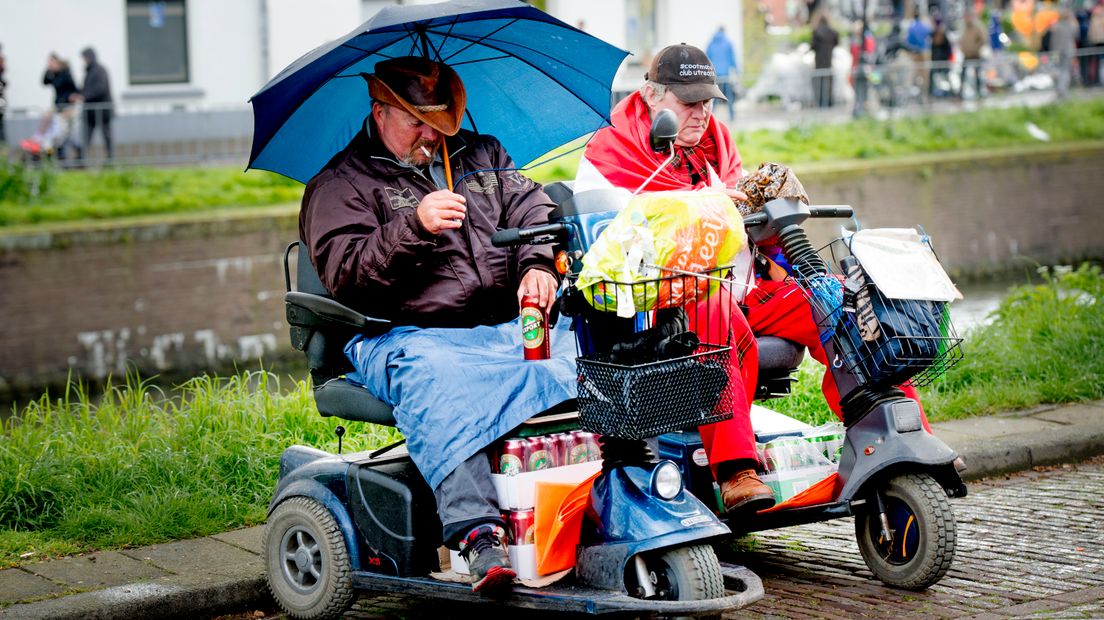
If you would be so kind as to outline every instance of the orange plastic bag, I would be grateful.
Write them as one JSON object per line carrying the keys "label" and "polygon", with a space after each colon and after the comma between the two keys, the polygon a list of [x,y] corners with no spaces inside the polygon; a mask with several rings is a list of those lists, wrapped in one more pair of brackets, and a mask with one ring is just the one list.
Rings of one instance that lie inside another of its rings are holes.
{"label": "orange plastic bag", "polygon": [[830,475],[784,502],[762,511],[759,513],[768,513],[789,508],[810,506],[829,503],[835,500],[837,491],[836,486],[839,479],[838,472]]}
{"label": "orange plastic bag", "polygon": [[545,575],[574,567],[576,560],[576,548],[579,542],[582,520],[592,486],[600,471],[578,484],[540,481],[536,483],[535,522],[535,540],[537,555],[537,574]]}

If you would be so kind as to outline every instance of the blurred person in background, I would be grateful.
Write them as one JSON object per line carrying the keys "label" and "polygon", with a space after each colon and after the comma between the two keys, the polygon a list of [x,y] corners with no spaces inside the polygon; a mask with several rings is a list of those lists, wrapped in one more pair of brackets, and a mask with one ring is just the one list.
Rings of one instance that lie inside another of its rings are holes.
{"label": "blurred person in background", "polygon": [[734,105],[737,94],[736,84],[738,77],[738,66],[733,45],[726,33],[723,25],[720,25],[706,48],[706,53],[713,65],[716,72],[718,85],[727,99],[728,120],[735,120]]}
{"label": "blurred person in background", "polygon": [[84,102],[84,122],[83,143],[86,148],[91,146],[93,133],[96,127],[100,128],[105,144],[107,159],[113,159],[113,145],[111,125],[113,109],[109,78],[106,69],[98,62],[94,48],[86,47],[81,53],[85,63],[85,78],[79,93],[72,96],[71,100]]}
{"label": "blurred person in background", "polygon": [[73,129],[75,118],[75,108],[70,100],[78,91],[68,63],[55,53],[51,53],[48,57],[46,70],[43,77],[43,85],[54,88],[54,107],[44,115],[36,137],[40,147],[48,150],[53,149],[60,160],[66,159],[70,146],[75,150],[77,159],[81,156],[81,145],[75,141]]}
{"label": "blurred person in background", "polygon": [[[1087,48],[1104,48],[1104,0],[1097,2],[1091,10],[1086,38]],[[1104,55],[1101,49],[1092,49],[1092,51],[1080,59],[1085,66],[1088,79],[1084,86],[1092,86],[1101,84],[1101,60]]]}
{"label": "blurred person in background", "polygon": [[958,95],[961,99],[964,95],[967,79],[967,70],[973,70],[975,92],[975,97],[980,98],[986,95],[984,80],[983,55],[988,39],[984,27],[976,15],[971,11],[965,16],[965,26],[959,44],[963,57]]}
{"label": "blurred person in background", "polygon": [[[933,97],[949,93],[952,89],[949,84],[950,63],[952,59],[953,52],[945,24],[941,19],[937,19],[931,38],[931,50],[930,54],[931,64],[929,83],[929,95]],[[948,82],[946,90],[943,88],[944,82]]]}
{"label": "blurred person in background", "polygon": [[1057,95],[1060,100],[1067,97],[1070,84],[1073,78],[1073,67],[1079,35],[1079,30],[1077,22],[1068,8],[1062,8],[1059,14],[1059,19],[1049,28],[1050,59],[1054,69]]}
{"label": "blurred person in background", "polygon": [[6,107],[6,100],[4,97],[6,82],[4,78],[5,64],[5,58],[2,51],[2,45],[0,45],[0,157],[6,156],[6,137],[4,121],[4,114]]}
{"label": "blurred person in background", "polygon": [[914,62],[915,80],[920,88],[921,93],[927,92],[928,73],[926,69],[930,53],[932,30],[920,15],[919,7],[915,7],[913,19],[907,30],[905,43],[911,54]]}
{"label": "blurred person in background", "polygon": [[839,45],[839,33],[830,26],[828,17],[822,13],[816,19],[816,26],[812,35],[812,47],[814,54],[814,72],[812,80],[813,94],[817,107],[831,107],[833,103],[833,86],[832,63],[834,49]]}

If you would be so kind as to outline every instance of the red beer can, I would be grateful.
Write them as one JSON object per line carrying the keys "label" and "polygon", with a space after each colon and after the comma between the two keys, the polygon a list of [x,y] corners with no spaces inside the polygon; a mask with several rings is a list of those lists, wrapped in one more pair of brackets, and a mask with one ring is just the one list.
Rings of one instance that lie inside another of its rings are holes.
{"label": "red beer can", "polygon": [[527,295],[523,297],[520,312],[520,319],[525,360],[545,360],[550,358],[550,338],[546,315],[539,303],[539,299],[534,295]]}
{"label": "red beer can", "polygon": [[545,442],[545,437],[532,437],[527,440],[528,458],[525,471],[536,471],[551,468],[551,455]]}
{"label": "red beer can", "polygon": [[573,436],[569,433],[557,433],[550,436],[554,446],[555,456],[555,460],[558,466],[565,466],[573,464],[571,460],[571,449],[575,444]]}
{"label": "red beer can", "polygon": [[577,442],[576,450],[578,451],[578,458],[583,459],[578,461],[573,460],[573,462],[577,462],[596,461],[601,459],[601,451],[595,434],[581,430],[572,432]]}
{"label": "red beer can", "polygon": [[528,510],[510,511],[508,518],[508,532],[510,545],[525,545],[534,544],[535,540],[535,523],[534,510]]}
{"label": "red beer can", "polygon": [[554,436],[544,436],[542,439],[544,447],[548,452],[549,456],[549,467],[558,467],[565,464],[559,449],[559,445]]}
{"label": "red beer can", "polygon": [[527,441],[523,439],[507,439],[504,444],[501,451],[499,460],[498,473],[509,475],[515,475],[527,471],[526,467],[529,457],[529,447]]}
{"label": "red beer can", "polygon": [[572,465],[583,463],[589,460],[588,448],[584,439],[581,435],[582,431],[576,431],[564,434],[565,464]]}

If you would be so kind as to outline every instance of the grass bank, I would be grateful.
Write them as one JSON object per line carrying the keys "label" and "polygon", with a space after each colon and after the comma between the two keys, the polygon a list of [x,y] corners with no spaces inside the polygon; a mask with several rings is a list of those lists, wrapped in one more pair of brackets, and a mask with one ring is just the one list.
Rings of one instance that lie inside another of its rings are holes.
{"label": "grass bank", "polygon": [[[0,429],[0,568],[85,550],[140,545],[210,534],[262,521],[272,491],[281,451],[294,442],[332,449],[337,421],[318,417],[307,383],[282,384],[271,374],[256,372],[223,379],[200,377],[166,393],[136,379],[108,390],[96,400],[74,386],[60,399],[43,398],[23,408]],[[1104,398],[1104,275],[1099,267],[1087,266],[1047,272],[1042,285],[1017,287],[998,309],[993,322],[966,334],[965,360],[921,394],[933,420],[963,417],[1040,404]],[[815,424],[835,420],[820,394],[821,367],[810,361],[802,366],[795,394],[769,403],[770,407]],[[378,447],[398,437],[392,428],[352,424],[344,442],[350,451]]]}
{"label": "grass bank", "polygon": [[[109,388],[95,400],[75,385],[60,399],[41,398],[2,423],[0,453],[0,568],[86,550],[139,545],[205,535],[263,521],[274,483],[281,451],[295,442],[327,448],[334,444],[333,429],[339,421],[318,416],[307,384],[281,385],[276,377],[265,373],[245,373],[225,379],[198,377],[167,393],[133,378],[124,385]],[[343,442],[351,451],[380,446],[397,436],[393,428],[351,424]]]}
{"label": "grass bank", "polygon": [[[301,198],[302,184],[264,171],[243,172],[236,168],[110,169],[99,171],[28,169],[0,162],[0,227],[53,222],[80,221],[165,213],[183,213],[235,207],[295,203]],[[735,132],[735,139],[748,169],[768,160],[793,165],[823,161],[866,160],[968,149],[992,149],[1039,144],[1027,129],[1029,122],[1045,130],[1055,143],[1104,139],[1104,97],[1033,108],[995,109],[884,121],[864,120],[835,125],[803,124],[785,131],[764,130]],[[574,178],[580,155],[579,151],[530,170],[530,176],[543,183]]]}

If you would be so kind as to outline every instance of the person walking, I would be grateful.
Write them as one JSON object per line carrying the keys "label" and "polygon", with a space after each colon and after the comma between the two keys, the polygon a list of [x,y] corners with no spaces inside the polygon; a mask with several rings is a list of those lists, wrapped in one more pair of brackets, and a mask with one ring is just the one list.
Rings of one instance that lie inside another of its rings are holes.
{"label": "person walking", "polygon": [[1068,8],[1062,8],[1059,18],[1050,28],[1050,58],[1054,67],[1057,98],[1062,99],[1068,97],[1069,86],[1073,76],[1073,65],[1079,33],[1078,25],[1072,14]]}
{"label": "person walking", "polygon": [[79,93],[72,97],[72,101],[80,101],[84,103],[84,122],[83,143],[86,148],[90,147],[94,130],[99,127],[104,140],[107,159],[114,159],[111,123],[113,112],[113,104],[108,73],[98,61],[94,49],[88,46],[80,53],[85,62],[85,78]]}
{"label": "person walking", "polygon": [[833,106],[833,86],[832,63],[834,50],[839,45],[839,33],[830,26],[827,16],[823,13],[818,16],[812,39],[812,48],[814,52],[814,71],[812,80],[813,94],[817,107],[825,108]]}
{"label": "person walking", "polygon": [[66,160],[70,146],[76,151],[76,158],[80,159],[82,151],[81,144],[76,142],[73,128],[75,120],[75,108],[73,104],[73,97],[78,91],[68,63],[54,52],[48,57],[46,70],[43,77],[43,84],[54,88],[54,107],[45,114],[40,124],[38,133],[42,138],[40,144],[42,148],[54,150],[60,160]]}
{"label": "person walking", "polygon": [[986,95],[984,84],[983,54],[988,38],[985,28],[975,14],[971,12],[966,16],[964,29],[960,42],[960,47],[963,57],[958,95],[960,99],[964,97],[968,70],[973,70],[975,97],[979,99]]}
{"label": "person walking", "polygon": [[708,45],[706,53],[713,65],[716,72],[718,85],[727,99],[727,105],[728,117],[730,121],[735,119],[734,104],[736,97],[736,82],[738,78],[738,65],[732,42],[727,36],[723,25],[720,25]]}
{"label": "person walking", "polygon": [[947,89],[942,89],[942,83],[949,74],[953,50],[947,34],[946,25],[938,18],[931,39],[931,65],[929,83],[929,95],[933,97],[937,96],[937,89],[939,95],[944,95],[952,90],[949,83]]}
{"label": "person walking", "polygon": [[909,50],[914,62],[914,80],[917,84],[921,94],[917,96],[922,97],[928,91],[926,66],[930,57],[932,30],[923,20],[917,8],[912,21],[907,30],[906,37],[906,46]]}
{"label": "person walking", "polygon": [[1089,79],[1084,86],[1100,85],[1101,81],[1101,60],[1104,55],[1100,48],[1104,47],[1104,0],[1096,2],[1091,12],[1086,39],[1087,47],[1092,48],[1090,53],[1082,58],[1082,62],[1087,66],[1086,72]]}
{"label": "person walking", "polygon": [[0,45],[0,157],[6,157],[6,136],[4,120],[4,115],[6,107],[6,100],[4,96],[5,92],[6,82],[4,78],[5,64],[5,58],[2,52],[2,45]]}

